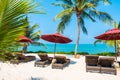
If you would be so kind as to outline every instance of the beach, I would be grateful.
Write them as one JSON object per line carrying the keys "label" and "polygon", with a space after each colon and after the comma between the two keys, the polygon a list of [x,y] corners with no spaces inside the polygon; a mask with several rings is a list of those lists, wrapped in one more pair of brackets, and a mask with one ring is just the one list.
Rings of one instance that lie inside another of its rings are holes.
{"label": "beach", "polygon": [[[0,0],[0,58],[0,80],[120,80],[120,19],[119,15],[120,4],[120,0],[114,1],[116,0],[49,0],[51,1],[45,0]],[[88,71],[99,71],[97,72],[86,72]],[[54,57],[55,54],[60,56]],[[109,57],[107,58],[99,58],[101,57]],[[49,63],[51,65],[44,66]],[[89,54],[91,56],[85,56]],[[115,58],[108,58],[113,57]]]}
{"label": "beach", "polygon": [[[64,68],[63,70],[59,69],[52,69],[51,65],[47,66],[43,68],[44,67],[34,67],[34,64],[35,60],[30,62],[17,64],[4,63],[0,62],[0,80],[119,80],[120,78],[120,68],[117,68],[117,75],[103,73],[87,72],[86,73],[85,60],[85,56],[80,56],[80,58],[78,59],[74,58],[73,55],[65,55],[64,53],[64,57],[65,56],[71,60],[70,64],[69,66]],[[40,59],[37,54],[25,54],[28,55],[32,55],[36,56],[36,60],[39,60]],[[47,54],[52,57],[53,57],[53,54]],[[118,60],[120,60],[120,57],[118,57]]]}

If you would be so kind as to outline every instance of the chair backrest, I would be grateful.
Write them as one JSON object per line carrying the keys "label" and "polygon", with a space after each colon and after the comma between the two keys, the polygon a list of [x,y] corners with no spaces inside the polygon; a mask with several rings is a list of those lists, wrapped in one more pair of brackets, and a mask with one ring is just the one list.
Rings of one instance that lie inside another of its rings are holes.
{"label": "chair backrest", "polygon": [[63,64],[67,62],[66,57],[64,56],[57,56],[53,57],[55,58],[57,63],[59,63]]}
{"label": "chair backrest", "polygon": [[22,60],[27,59],[25,58],[27,57],[22,54],[16,54],[18,60]]}
{"label": "chair backrest", "polygon": [[113,67],[113,64],[115,59],[113,58],[99,58],[99,63],[97,63],[103,67]]}
{"label": "chair backrest", "polygon": [[50,60],[49,59],[49,58],[47,54],[38,54],[38,55],[42,61]]}
{"label": "chair backrest", "polygon": [[97,66],[98,64],[98,60],[99,56],[87,55],[86,57],[85,55],[85,60],[87,65],[92,66]]}

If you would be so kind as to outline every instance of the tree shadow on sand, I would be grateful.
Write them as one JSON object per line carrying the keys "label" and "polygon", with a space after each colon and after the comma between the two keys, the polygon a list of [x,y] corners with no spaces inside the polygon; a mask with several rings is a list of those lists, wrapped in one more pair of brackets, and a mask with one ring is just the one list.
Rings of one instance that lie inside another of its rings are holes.
{"label": "tree shadow on sand", "polygon": [[31,80],[48,80],[44,78],[32,77],[31,77]]}
{"label": "tree shadow on sand", "polygon": [[76,64],[78,62],[71,60],[70,59],[70,64]]}

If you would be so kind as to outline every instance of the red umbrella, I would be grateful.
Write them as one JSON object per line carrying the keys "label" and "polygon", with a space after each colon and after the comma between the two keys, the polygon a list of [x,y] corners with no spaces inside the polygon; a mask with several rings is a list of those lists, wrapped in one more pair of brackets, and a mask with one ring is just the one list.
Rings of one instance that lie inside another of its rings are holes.
{"label": "red umbrella", "polygon": [[43,35],[40,37],[45,40],[50,42],[54,42],[55,43],[54,50],[54,55],[55,57],[56,44],[57,43],[61,43],[62,44],[71,42],[72,40],[57,32],[58,33],[53,34],[49,34]]}
{"label": "red umbrella", "polygon": [[114,29],[109,30],[103,34],[100,35],[95,37],[96,39],[105,40],[120,40],[120,29],[118,29],[114,28]]}
{"label": "red umbrella", "polygon": [[31,42],[29,43],[34,42],[32,40],[24,36],[20,36],[19,38],[20,38],[19,42]]}
{"label": "red umbrella", "polygon": [[[120,40],[120,29],[115,28],[110,30],[109,30],[104,33],[100,35],[95,37],[96,39],[105,40],[114,40],[115,42],[115,54],[117,52],[116,49],[116,40]],[[117,53],[116,55],[116,60],[117,58]]]}
{"label": "red umbrella", "polygon": [[[28,45],[25,43],[28,42],[32,43],[33,41],[30,39],[24,36],[19,36],[19,42],[24,42],[24,46]],[[24,50],[25,48],[23,46],[23,53],[25,53]]]}

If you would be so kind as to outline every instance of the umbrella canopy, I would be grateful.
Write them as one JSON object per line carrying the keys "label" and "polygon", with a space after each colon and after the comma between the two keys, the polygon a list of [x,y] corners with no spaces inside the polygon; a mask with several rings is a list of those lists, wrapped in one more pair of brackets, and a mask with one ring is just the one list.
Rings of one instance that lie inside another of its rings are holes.
{"label": "umbrella canopy", "polygon": [[[116,40],[120,40],[120,29],[115,28],[110,30],[109,30],[104,33],[100,35],[95,37],[96,39],[105,40],[114,40],[115,42],[115,53],[117,53],[116,49]],[[116,61],[117,59],[117,54],[116,55]]]}
{"label": "umbrella canopy", "polygon": [[47,41],[57,43],[62,43],[62,44],[71,42],[72,40],[68,38],[57,32],[58,33],[52,34],[50,34],[42,35],[41,38]]}
{"label": "umbrella canopy", "polygon": [[118,29],[114,28],[114,29],[109,30],[104,33],[100,35],[95,37],[96,39],[105,40],[120,40],[120,29]]}
{"label": "umbrella canopy", "polygon": [[54,55],[55,57],[56,44],[56,43],[60,43],[63,44],[71,42],[72,40],[57,32],[58,33],[52,34],[46,34],[41,36],[41,38],[49,42],[51,42],[55,43],[54,50]]}
{"label": "umbrella canopy", "polygon": [[19,42],[28,42],[32,43],[33,41],[30,39],[24,36],[20,36],[19,38],[20,38]]}
{"label": "umbrella canopy", "polygon": [[[24,36],[19,36],[19,42],[24,42],[23,52],[24,53],[25,53],[24,50],[28,49],[25,47],[27,45],[27,41],[28,42],[32,43],[33,41],[30,39]],[[18,48],[17,49],[18,51]]]}

